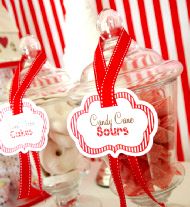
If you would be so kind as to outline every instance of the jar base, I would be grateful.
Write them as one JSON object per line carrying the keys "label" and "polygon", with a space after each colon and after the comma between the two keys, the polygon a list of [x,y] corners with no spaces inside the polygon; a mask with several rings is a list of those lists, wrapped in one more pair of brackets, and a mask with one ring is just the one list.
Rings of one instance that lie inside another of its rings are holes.
{"label": "jar base", "polygon": [[[188,207],[188,206],[177,204],[169,203],[171,204],[166,204],[166,207]],[[159,207],[159,205],[156,205],[152,206],[151,204],[151,207]],[[140,207],[142,206],[137,206]]]}
{"label": "jar base", "polygon": [[187,207],[187,206],[179,204],[169,203],[171,204],[167,204],[166,207]]}
{"label": "jar base", "polygon": [[79,196],[79,197],[76,207],[102,207],[101,201],[96,197],[88,195],[83,195]]}

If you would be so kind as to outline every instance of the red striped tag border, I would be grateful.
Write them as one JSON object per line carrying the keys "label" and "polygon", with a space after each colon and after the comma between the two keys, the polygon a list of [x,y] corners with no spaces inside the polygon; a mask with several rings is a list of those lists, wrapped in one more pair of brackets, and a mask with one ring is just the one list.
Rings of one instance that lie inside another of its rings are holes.
{"label": "red striped tag border", "polygon": [[[93,148],[87,145],[85,141],[85,137],[79,132],[78,128],[78,124],[77,122],[80,116],[90,112],[89,111],[90,105],[94,102],[100,102],[99,95],[85,96],[82,102],[81,107],[74,109],[70,114],[68,118],[68,124],[67,122],[68,130],[70,135],[76,143],[78,148],[81,153],[88,157],[100,157],[105,155],[110,154],[116,158],[121,152],[127,155],[140,156],[147,153],[151,149],[153,142],[153,138],[157,130],[158,126],[158,119],[157,114],[153,106],[148,103],[144,101],[140,101],[136,95],[131,91],[127,89],[121,92],[117,92],[115,95],[116,100],[122,99],[126,99],[131,105],[132,109],[139,109],[143,111],[146,115],[148,123],[145,131],[144,131],[142,140],[140,144],[136,146],[125,146],[121,144],[114,145],[108,144],[105,146],[98,148]],[[101,107],[100,110],[104,110]],[[90,130],[87,127],[86,130]]]}

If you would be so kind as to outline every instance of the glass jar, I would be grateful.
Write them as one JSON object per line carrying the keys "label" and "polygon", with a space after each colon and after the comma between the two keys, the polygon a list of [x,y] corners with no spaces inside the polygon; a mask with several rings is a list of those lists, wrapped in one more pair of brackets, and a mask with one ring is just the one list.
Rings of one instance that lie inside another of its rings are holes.
{"label": "glass jar", "polygon": [[[135,41],[132,41],[116,81],[115,89],[124,88],[130,89],[137,95],[139,99],[146,101],[152,105],[153,105],[158,115],[158,130],[154,138],[152,149],[145,155],[137,157],[143,178],[144,178],[151,193],[160,201],[166,202],[171,190],[177,186],[183,180],[184,172],[184,168],[176,160],[177,112],[177,77],[181,74],[183,66],[178,61],[170,60],[165,61],[159,54],[152,50],[140,47]],[[114,10],[106,10],[101,13],[98,20],[98,28],[104,41],[103,44],[104,51],[103,53],[107,66],[118,39],[118,35],[122,28],[122,24],[118,15]],[[119,154],[119,166],[125,194],[129,198],[135,203],[141,206],[154,206],[155,203],[147,197],[144,191],[134,177],[127,159],[127,155]],[[97,95],[93,67],[93,63],[84,69],[81,78],[80,84],[78,85],[70,91],[70,99],[69,101],[71,105],[79,105],[84,95],[95,93]],[[111,181],[111,187],[115,193],[113,182]]]}
{"label": "glass jar", "polygon": [[[50,129],[49,127],[48,142],[44,150],[39,152],[42,172],[43,176],[43,188],[49,193],[56,196],[56,204],[61,207],[73,207],[78,206],[83,207],[94,206],[81,199],[81,195],[79,198],[79,183],[81,176],[85,174],[89,170],[88,161],[81,156],[76,147],[73,140],[70,137],[67,130],[67,116],[73,108],[67,101],[68,92],[73,85],[67,73],[61,68],[55,68],[47,61],[42,67],[36,77],[35,77],[25,95],[25,97],[33,100],[36,104],[38,106],[42,107],[46,112],[48,116]],[[27,72],[30,66],[34,60],[35,56],[40,49],[39,42],[32,36],[27,36],[22,41],[21,48],[23,52],[28,58],[25,64],[25,66],[21,73],[21,80]],[[100,205],[96,203],[95,207],[99,207]],[[34,182],[37,177],[35,174]]]}
{"label": "glass jar", "polygon": [[[46,112],[49,120],[50,128],[48,136],[49,138],[48,143],[45,149],[40,152],[40,157],[41,163],[43,170],[44,176],[51,176],[63,174],[76,168],[77,161],[76,157],[80,155],[76,149],[74,143],[67,132],[66,121],[68,113],[72,110],[72,107],[68,105],[66,100],[67,92],[72,85],[68,76],[64,70],[55,68],[47,62],[43,66],[38,75],[34,79],[30,87],[27,91],[25,97],[31,99],[39,106],[43,108]],[[21,75],[22,77],[28,71],[28,67],[25,67]],[[70,159],[70,162],[67,160]]]}

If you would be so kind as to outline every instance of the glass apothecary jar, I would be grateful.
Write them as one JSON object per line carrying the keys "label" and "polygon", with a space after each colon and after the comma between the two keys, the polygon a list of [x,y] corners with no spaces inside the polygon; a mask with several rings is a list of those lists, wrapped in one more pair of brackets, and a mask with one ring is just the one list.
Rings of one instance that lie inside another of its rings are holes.
{"label": "glass apothecary jar", "polygon": [[[35,77],[26,93],[25,97],[34,101],[36,105],[42,107],[46,112],[48,116],[50,129],[49,127],[48,142],[44,150],[39,152],[42,172],[43,176],[43,189],[56,197],[56,205],[62,207],[82,207],[93,206],[90,200],[86,201],[84,196],[79,196],[79,186],[82,175],[86,174],[89,169],[89,164],[87,160],[81,156],[76,147],[73,140],[71,139],[67,130],[67,117],[69,113],[73,108],[67,101],[68,91],[74,86],[65,70],[61,68],[55,68],[47,61],[42,67],[36,77]],[[29,56],[24,68],[21,73],[22,78],[27,72],[30,65],[33,61],[38,50],[40,50],[39,42],[33,37],[29,36],[24,39],[22,43],[23,53]],[[96,207],[101,206],[98,200],[95,204]]]}
{"label": "glass apothecary jar", "polygon": [[[137,95],[139,99],[146,101],[154,107],[157,113],[159,122],[158,125],[158,130],[154,138],[152,149],[145,155],[137,157],[142,173],[142,175],[151,193],[161,202],[166,202],[172,190],[182,182],[184,174],[184,169],[182,165],[177,162],[176,157],[177,115],[177,77],[180,76],[183,67],[178,61],[170,60],[165,61],[159,54],[152,50],[140,47],[135,41],[132,41],[129,49],[116,81],[115,89],[124,88],[130,89]],[[115,11],[111,10],[105,10],[100,14],[97,25],[103,39],[103,46],[104,50],[103,54],[107,64],[108,64],[113,51],[118,39],[118,35],[123,28],[122,26],[121,19]],[[132,202],[140,206],[157,206],[145,193],[132,174],[131,168],[125,155],[121,154],[119,156],[119,166],[125,194],[128,199],[132,200]],[[97,94],[96,89],[93,66],[93,63],[84,69],[81,77],[80,84],[78,85],[69,92],[70,96],[69,103],[74,106],[80,105],[83,97],[89,93],[93,93]],[[112,180],[111,183],[111,189],[115,192],[115,187]]]}

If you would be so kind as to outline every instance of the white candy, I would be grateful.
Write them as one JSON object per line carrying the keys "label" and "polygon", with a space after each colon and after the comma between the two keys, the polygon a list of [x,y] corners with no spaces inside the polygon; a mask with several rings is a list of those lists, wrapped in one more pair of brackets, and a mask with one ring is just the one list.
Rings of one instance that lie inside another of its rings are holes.
{"label": "white candy", "polygon": [[19,156],[17,155],[10,156],[6,156],[0,155],[0,177],[8,177],[10,179],[11,183],[10,189],[13,191],[14,191],[18,188],[18,184],[20,168]]}
{"label": "white candy", "polygon": [[51,175],[60,175],[68,172],[69,171],[76,169],[77,165],[78,159],[77,159],[80,155],[78,151],[75,146],[74,141],[68,136],[67,125],[67,117],[69,113],[72,109],[72,107],[67,104],[64,99],[56,99],[49,102],[46,103],[48,104],[42,104],[41,106],[46,112],[48,116],[50,125],[49,138],[48,143],[45,149],[41,152],[40,151],[40,156],[41,164],[44,170]]}
{"label": "white candy", "polygon": [[67,149],[66,148],[62,148],[50,139],[49,139],[48,143],[46,147],[43,151],[40,152],[40,156],[41,164],[45,171],[49,173],[51,175],[56,175],[63,174],[69,171],[76,169],[78,160],[77,158],[80,156],[78,151],[75,147]]}
{"label": "white candy", "polygon": [[67,102],[61,101],[57,101],[57,103],[55,99],[55,103],[53,104],[44,105],[42,106],[45,110],[47,113],[49,119],[50,125],[50,130],[57,133],[68,135],[67,128],[67,117],[69,113],[72,109],[73,108],[66,103]]}
{"label": "white candy", "polygon": [[74,147],[75,145],[74,141],[68,136],[63,134],[58,133],[51,131],[49,133],[49,138],[50,138],[58,145],[62,147],[69,148]]}

